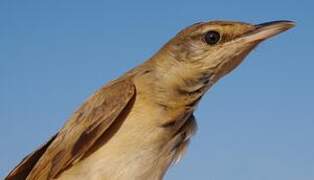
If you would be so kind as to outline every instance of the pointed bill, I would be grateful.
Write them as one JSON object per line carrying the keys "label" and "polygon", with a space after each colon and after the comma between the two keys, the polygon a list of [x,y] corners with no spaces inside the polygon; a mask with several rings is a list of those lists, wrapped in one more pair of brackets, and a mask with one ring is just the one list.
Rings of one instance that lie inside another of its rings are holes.
{"label": "pointed bill", "polygon": [[255,29],[245,34],[239,38],[237,39],[246,42],[253,42],[262,41],[269,38],[274,36],[291,28],[295,26],[295,23],[292,21],[274,21],[265,23],[255,25]]}

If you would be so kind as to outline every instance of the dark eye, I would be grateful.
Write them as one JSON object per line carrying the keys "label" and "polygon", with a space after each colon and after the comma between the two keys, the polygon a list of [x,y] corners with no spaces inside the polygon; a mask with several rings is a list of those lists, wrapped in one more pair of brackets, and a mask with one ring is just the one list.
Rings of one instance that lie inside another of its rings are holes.
{"label": "dark eye", "polygon": [[216,31],[208,31],[205,36],[205,40],[207,44],[212,45],[216,44],[220,39],[220,34]]}

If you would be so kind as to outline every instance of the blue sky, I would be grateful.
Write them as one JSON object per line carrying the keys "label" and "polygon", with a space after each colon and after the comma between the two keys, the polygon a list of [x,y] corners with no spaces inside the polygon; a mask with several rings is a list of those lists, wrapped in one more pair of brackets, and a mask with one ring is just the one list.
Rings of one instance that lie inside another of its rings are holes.
{"label": "blue sky", "polygon": [[233,20],[257,23],[274,20],[287,19],[297,21],[297,27],[262,44],[248,56],[246,60],[238,69],[215,85],[203,99],[196,113],[199,129],[191,144],[187,154],[179,164],[170,169],[165,179],[172,180],[207,179],[212,180],[271,180],[278,179],[293,180],[297,179],[308,180],[314,179],[314,58],[314,22],[313,1],[287,0],[283,1],[266,0],[260,1],[186,1],[182,0],[166,1],[103,1],[59,0],[49,1],[31,0],[27,1],[1,0],[0,6],[0,179],[28,153],[45,141],[60,128],[73,111],[93,92],[108,81],[115,78],[148,58],[181,29],[196,22],[216,19]]}

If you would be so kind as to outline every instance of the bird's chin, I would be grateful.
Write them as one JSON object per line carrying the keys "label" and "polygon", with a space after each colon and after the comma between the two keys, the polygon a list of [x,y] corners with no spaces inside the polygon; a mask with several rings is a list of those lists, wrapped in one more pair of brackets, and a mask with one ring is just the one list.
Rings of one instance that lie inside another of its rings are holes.
{"label": "bird's chin", "polygon": [[242,62],[246,57],[258,44],[259,43],[249,43],[251,44],[247,44],[247,46],[243,47],[242,48],[237,50],[238,51],[234,53],[234,55],[227,59],[223,62],[216,68],[218,68],[216,72],[217,72],[219,78],[223,77],[224,76],[232,71],[242,63]]}

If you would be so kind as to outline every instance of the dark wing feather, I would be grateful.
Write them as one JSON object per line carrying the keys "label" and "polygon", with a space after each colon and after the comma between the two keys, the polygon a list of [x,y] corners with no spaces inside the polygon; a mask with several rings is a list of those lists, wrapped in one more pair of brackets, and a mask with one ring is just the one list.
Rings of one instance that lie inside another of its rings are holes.
{"label": "dark wing feather", "polygon": [[4,179],[7,180],[25,180],[27,176],[30,172],[36,163],[42,155],[46,150],[47,148],[55,138],[58,135],[56,134],[45,144],[30,154],[25,157],[15,168],[14,170],[10,172],[10,174]]}
{"label": "dark wing feather", "polygon": [[[40,158],[33,167],[29,174],[24,176],[24,178],[35,180],[38,179],[51,179],[56,177],[65,170],[80,160],[93,146],[97,140],[119,116],[122,113],[126,110],[128,105],[135,96],[135,85],[129,80],[122,80],[120,81],[113,82],[98,91],[79,108],[61,130]],[[18,172],[18,169],[13,170]]]}

